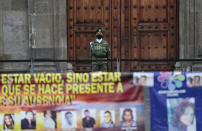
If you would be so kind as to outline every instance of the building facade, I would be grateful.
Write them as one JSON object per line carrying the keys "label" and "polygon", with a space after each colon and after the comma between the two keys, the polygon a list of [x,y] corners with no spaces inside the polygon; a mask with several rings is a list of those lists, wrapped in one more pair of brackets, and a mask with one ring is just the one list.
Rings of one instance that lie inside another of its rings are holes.
{"label": "building facade", "polygon": [[[12,62],[0,62],[0,72],[6,72],[4,73],[15,72],[66,72],[74,70],[80,72],[84,70],[90,70],[89,67],[88,62],[86,67],[81,64],[74,64],[63,62],[35,62],[36,59],[57,60],[61,60],[83,58],[82,56],[89,58],[89,56],[82,51],[82,48],[88,51],[88,46],[76,45],[70,45],[73,43],[78,43],[73,40],[78,40],[81,45],[84,40],[88,44],[91,39],[84,39],[89,36],[93,38],[93,30],[96,30],[97,26],[93,24],[89,25],[95,28],[89,30],[88,26],[84,26],[79,30],[79,21],[74,25],[70,25],[75,21],[74,14],[69,10],[80,10],[83,5],[74,7],[75,3],[70,3],[78,0],[0,0],[0,60],[31,60],[28,62]],[[162,46],[162,49],[166,51],[167,55],[162,58],[172,58],[173,53],[175,54],[173,58],[188,59],[200,59],[202,56],[202,0],[162,0],[164,2],[161,9],[175,9],[176,13],[171,12],[174,16],[176,26],[174,28],[175,33],[173,34],[175,38],[175,51],[170,53],[166,47]],[[142,10],[146,9],[151,10],[155,9],[159,10],[160,6],[155,4],[159,0],[154,0],[153,5],[141,6],[139,7],[134,5],[139,0],[113,0],[109,3],[110,0],[101,0],[106,7],[105,10],[109,10],[116,14],[111,13],[109,21],[113,27],[108,25],[109,29],[105,28],[105,38],[109,35],[108,40],[114,43],[112,47],[112,52],[116,52],[112,56],[113,59],[124,56],[123,58],[140,58],[138,57],[130,57],[133,52],[144,52],[143,47],[140,46],[138,51],[134,44],[131,48],[129,40],[137,43],[141,41],[136,29],[132,30],[132,25],[135,29],[135,26],[131,24],[127,25],[127,23],[133,20],[135,21],[136,17],[134,16],[136,8]],[[174,68],[171,70],[190,71],[202,71],[202,62],[192,62],[182,62],[172,63]],[[157,66],[152,67],[140,65],[140,68],[127,62],[124,62],[120,64],[121,66],[121,71],[129,71],[154,70],[167,70],[167,67],[156,68]],[[144,95],[145,97],[145,108],[149,109],[149,93],[147,88]],[[140,31],[149,33],[170,30],[168,29],[144,31],[144,27],[140,27]],[[110,71],[116,71],[118,67],[116,61],[110,65]],[[147,110],[145,113],[148,118],[146,122],[147,128],[145,129],[150,130],[149,111]],[[95,5],[85,6],[83,10],[90,8],[93,10],[96,6],[96,2]],[[105,18],[109,13],[103,13],[104,16],[95,15],[93,21],[98,18],[97,16]],[[161,49],[153,50],[159,57],[164,54],[158,54],[161,50]],[[168,22],[174,18],[166,16],[165,22]],[[95,0],[83,0],[85,4]],[[169,48],[173,48],[172,43],[168,42]],[[170,5],[168,7],[169,2],[175,3],[174,6]],[[124,43],[124,49],[118,44]],[[152,25],[150,18],[146,20]],[[129,37],[127,37],[127,32],[131,32]],[[146,53],[146,56],[141,58],[149,58]],[[144,24],[145,18],[144,20],[139,20]],[[115,32],[121,32],[118,34],[112,34]],[[135,50],[129,51],[127,50],[132,48]],[[146,12],[144,16],[149,17]],[[110,6],[105,5],[106,1]],[[100,23],[99,18],[96,22]],[[87,25],[83,19],[84,25]],[[85,37],[79,37],[81,34]],[[168,41],[170,36],[167,35]],[[100,9],[99,5],[96,9]],[[119,10],[119,12],[113,11],[115,10]],[[161,21],[164,22],[164,17]],[[123,34],[123,29],[126,34]],[[79,39],[75,38],[78,35]],[[118,24],[114,22],[119,21]],[[148,49],[153,47],[146,47]],[[133,68],[129,67],[131,64]],[[161,42],[157,45],[160,46]],[[120,13],[122,15],[116,15]],[[115,19],[114,16],[118,16]],[[106,20],[104,23],[108,23]],[[81,30],[87,28],[87,30]]]}
{"label": "building facade", "polygon": [[[202,19],[201,15],[202,11],[200,7],[202,3],[200,0],[176,0],[168,1],[166,0],[158,5],[154,5],[159,2],[147,3],[142,6],[143,3],[137,1],[139,0],[130,0],[126,1],[120,0],[108,2],[103,0],[103,8],[100,16],[98,15],[93,16],[91,23],[79,21],[78,20],[83,18],[77,18],[76,14],[81,12],[80,8],[85,8],[82,10],[93,10],[95,7],[90,0],[85,0],[79,9],[79,3],[71,0],[17,0],[0,0],[0,58],[3,60],[30,60],[30,62],[12,63],[0,63],[0,71],[5,72],[64,72],[72,70],[80,72],[84,70],[90,70],[89,64],[88,66],[82,66],[86,64],[72,64],[65,62],[35,62],[36,59],[58,60],[73,59],[81,59],[78,54],[84,50],[88,51],[88,46],[76,45],[71,43],[80,43],[76,41],[86,41],[87,45],[91,39],[84,39],[89,36],[94,37],[92,33],[98,27],[92,21],[97,21],[104,24],[106,39],[110,41],[111,43],[112,52],[116,52],[110,57],[113,59],[119,58],[144,59],[151,58],[141,52],[149,51],[151,47],[142,46],[136,48],[131,41],[141,43],[142,41],[140,32],[147,32],[144,34],[152,34],[152,32],[160,32],[165,30],[161,29],[148,30],[154,26],[155,22],[146,17],[147,13],[142,13],[144,11],[149,11],[160,10],[161,7],[168,10],[165,20],[159,16],[159,19],[155,18],[157,23],[170,22],[173,18],[177,24],[170,29],[174,29],[174,34],[172,31],[167,34],[167,45],[163,46],[161,50],[159,47],[161,42],[157,46],[158,50],[154,50],[150,55],[158,52],[155,58],[158,58],[158,54],[163,50],[161,56],[166,52],[165,58],[196,59],[201,58],[202,37]],[[119,65],[121,65],[121,71],[162,70],[166,70],[197,71],[201,70],[202,64],[199,62],[182,62],[172,63],[172,68],[168,69],[169,64],[158,68],[157,66],[151,67],[148,65],[140,64],[139,67],[132,63],[124,62]],[[143,27],[139,27],[139,32],[133,31],[133,26],[135,29],[135,25],[131,24],[132,20],[137,18],[133,15],[139,13],[134,11],[136,8],[144,15],[138,19],[142,23]],[[110,71],[116,71],[118,67],[116,62],[109,64]],[[109,21],[113,27],[111,27],[104,20],[108,18],[105,11],[110,10]],[[173,34],[175,38],[176,45],[173,46],[170,38]],[[145,30],[147,23],[151,23],[147,30]],[[79,10],[77,13],[72,13],[71,10]],[[176,14],[172,12],[172,8],[175,8]],[[95,17],[103,17],[100,21]],[[141,57],[136,57],[137,53],[141,54]],[[85,59],[89,59],[89,56],[84,55]],[[89,27],[95,27],[91,29],[84,25],[89,25]],[[128,50],[128,48],[134,48],[134,50]],[[172,47],[175,51],[169,51]],[[115,43],[122,43],[122,47],[118,44]],[[115,34],[114,32],[120,32],[119,34]],[[71,15],[73,15],[73,19],[72,21]],[[83,38],[79,36],[83,34]],[[75,21],[75,24],[70,24]],[[171,27],[168,27],[168,32]],[[121,33],[126,31],[126,34]],[[138,4],[141,6],[138,8]],[[130,32],[128,36],[127,32]]]}

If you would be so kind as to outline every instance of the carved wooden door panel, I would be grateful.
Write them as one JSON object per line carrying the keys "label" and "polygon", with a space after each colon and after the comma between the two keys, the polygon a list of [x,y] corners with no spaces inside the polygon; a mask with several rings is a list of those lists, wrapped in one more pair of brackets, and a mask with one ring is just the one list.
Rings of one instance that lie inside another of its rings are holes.
{"label": "carved wooden door panel", "polygon": [[[178,57],[178,43],[177,39],[178,35],[177,12],[177,0],[121,0],[121,42],[121,57],[127,59],[129,58],[134,59],[174,59]],[[157,70],[173,70],[174,66],[174,63],[160,62],[156,63],[144,62],[122,62],[121,65],[122,71],[145,71],[150,70],[148,71]]]}
{"label": "carved wooden door panel", "polygon": [[[118,48],[119,50],[120,48],[118,46],[120,42],[118,38],[120,38],[120,0],[67,0],[67,18],[68,50],[68,59],[82,60],[86,59],[90,59],[89,53],[90,45],[90,41],[92,41],[96,39],[95,32],[98,27],[101,27],[104,31],[104,39],[108,41],[110,45],[112,52],[111,58],[116,58],[119,54]],[[74,71],[77,72],[90,72],[91,70],[91,62],[75,62],[73,63]],[[112,71],[117,68],[116,67],[116,63],[113,63],[109,62],[108,71]]]}
{"label": "carved wooden door panel", "polygon": [[[68,58],[78,60],[90,59],[89,52],[90,47],[89,42],[95,40],[95,31],[98,27],[102,27],[104,31],[104,39],[108,41],[110,45],[111,49],[111,58],[114,59],[118,58],[127,59],[174,59],[178,57],[178,27],[177,6],[178,0],[67,0],[67,23],[68,45]],[[174,63],[162,62],[154,63],[148,62],[121,62],[121,71],[140,71],[167,70],[173,70]],[[74,72],[87,72],[91,71],[91,62],[73,62]],[[117,67],[117,62],[109,62],[108,69],[110,71],[116,71]]]}

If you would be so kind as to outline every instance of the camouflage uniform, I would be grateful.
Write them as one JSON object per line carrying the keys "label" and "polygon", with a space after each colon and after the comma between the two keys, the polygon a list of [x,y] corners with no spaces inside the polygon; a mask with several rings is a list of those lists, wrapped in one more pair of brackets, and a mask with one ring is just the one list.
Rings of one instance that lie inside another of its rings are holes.
{"label": "camouflage uniform", "polygon": [[[92,42],[90,42],[90,55],[93,61],[94,60],[107,60],[109,58],[110,54],[110,48],[108,42],[102,39],[102,41],[100,43],[96,40]],[[107,61],[94,61],[96,62],[92,62],[92,71],[100,71],[107,72]]]}

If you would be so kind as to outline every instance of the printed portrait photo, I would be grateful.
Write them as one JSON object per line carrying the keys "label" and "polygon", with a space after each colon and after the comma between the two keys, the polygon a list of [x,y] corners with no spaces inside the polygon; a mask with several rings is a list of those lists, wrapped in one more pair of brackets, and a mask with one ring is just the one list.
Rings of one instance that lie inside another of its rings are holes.
{"label": "printed portrait photo", "polygon": [[153,87],[154,83],[154,74],[152,73],[148,73],[137,72],[133,73],[133,84],[137,86],[142,86]]}
{"label": "printed portrait photo", "polygon": [[187,87],[198,87],[202,85],[202,79],[201,74],[197,73],[188,73],[187,76]]}
{"label": "printed portrait photo", "polygon": [[10,130],[14,129],[14,123],[15,125],[14,118],[14,114],[4,114],[3,117],[3,129],[6,130]]}
{"label": "printed portrait photo", "polygon": [[62,114],[62,128],[77,128],[77,116],[76,111],[63,111]]}
{"label": "printed portrait photo", "polygon": [[83,110],[82,111],[82,127],[85,128],[95,128],[96,126],[96,118],[95,120],[96,116],[96,110],[94,109],[85,109]]}
{"label": "printed portrait photo", "polygon": [[56,121],[56,111],[55,111],[48,110],[44,111],[44,129],[56,129],[56,124],[57,126]]}
{"label": "printed portrait photo", "polygon": [[115,112],[112,110],[102,110],[104,111],[100,111],[100,124],[102,128],[111,128],[115,126]]}
{"label": "printed portrait photo", "polygon": [[120,126],[125,127],[129,127],[136,126],[136,109],[134,108],[121,108],[120,111]]}
{"label": "printed portrait photo", "polygon": [[196,131],[196,126],[195,109],[195,99],[193,98],[178,98],[176,99],[167,99],[167,106],[168,124],[169,128],[168,126],[169,131]]}
{"label": "printed portrait photo", "polygon": [[36,111],[22,111],[21,114],[21,119],[22,117],[21,122],[21,129],[36,129]]}

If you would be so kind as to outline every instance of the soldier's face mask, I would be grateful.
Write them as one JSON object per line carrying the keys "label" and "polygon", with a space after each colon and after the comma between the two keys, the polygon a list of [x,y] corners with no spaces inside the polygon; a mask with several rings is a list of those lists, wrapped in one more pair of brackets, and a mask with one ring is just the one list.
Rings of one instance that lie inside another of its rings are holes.
{"label": "soldier's face mask", "polygon": [[102,35],[97,35],[97,38],[100,39],[102,38]]}

